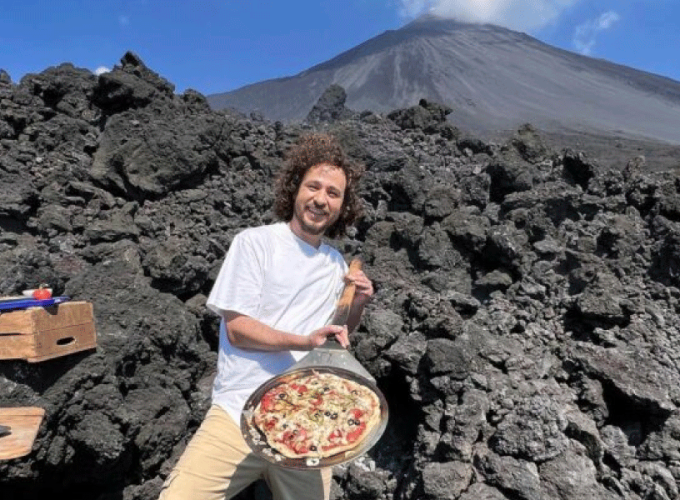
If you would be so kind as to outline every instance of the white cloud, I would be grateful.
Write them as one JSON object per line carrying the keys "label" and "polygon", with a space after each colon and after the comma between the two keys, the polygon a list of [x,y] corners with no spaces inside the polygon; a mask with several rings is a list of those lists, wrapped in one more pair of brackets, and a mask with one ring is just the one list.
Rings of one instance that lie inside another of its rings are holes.
{"label": "white cloud", "polygon": [[521,31],[529,31],[543,27],[555,19],[565,10],[582,0],[400,0],[400,13],[407,17],[413,17],[426,11],[443,17],[452,18],[463,22],[484,23],[490,23]]}
{"label": "white cloud", "polygon": [[620,15],[613,11],[608,11],[603,14],[598,18],[597,23],[598,28],[602,30],[604,29],[608,29],[615,23],[620,20]]}
{"label": "white cloud", "polygon": [[399,5],[400,3],[399,11],[400,15],[404,17],[413,18],[417,16],[429,8],[431,3],[427,0],[400,0]]}
{"label": "white cloud", "polygon": [[110,68],[109,68],[105,66],[99,66],[99,67],[95,69],[94,74],[98,76],[104,73],[110,72],[111,71]]}
{"label": "white cloud", "polygon": [[610,28],[620,20],[620,15],[613,11],[607,11],[595,19],[586,22],[576,27],[573,38],[574,47],[582,54],[586,55],[590,55],[596,43],[596,39],[599,33]]}

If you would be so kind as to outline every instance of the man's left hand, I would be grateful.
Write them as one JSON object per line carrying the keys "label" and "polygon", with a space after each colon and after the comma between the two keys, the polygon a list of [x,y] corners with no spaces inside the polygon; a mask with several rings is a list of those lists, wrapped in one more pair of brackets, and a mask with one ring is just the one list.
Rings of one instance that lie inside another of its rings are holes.
{"label": "man's left hand", "polygon": [[356,270],[345,275],[345,279],[346,283],[354,283],[355,287],[355,293],[352,306],[358,306],[362,307],[370,301],[374,293],[373,285],[371,281],[362,270]]}

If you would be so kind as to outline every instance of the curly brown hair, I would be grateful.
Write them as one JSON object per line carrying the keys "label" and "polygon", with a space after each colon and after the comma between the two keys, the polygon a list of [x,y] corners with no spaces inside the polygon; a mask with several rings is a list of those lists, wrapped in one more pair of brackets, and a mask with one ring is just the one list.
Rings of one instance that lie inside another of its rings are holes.
{"label": "curly brown hair", "polygon": [[289,221],[293,219],[295,200],[302,180],[309,169],[322,164],[329,164],[342,169],[347,180],[342,209],[338,220],[326,230],[326,235],[331,238],[336,238],[345,234],[347,227],[351,226],[362,214],[362,204],[357,192],[358,184],[363,172],[363,168],[349,159],[336,139],[332,136],[325,134],[316,133],[302,136],[288,153],[283,169],[278,174],[275,185],[274,213],[282,220]]}

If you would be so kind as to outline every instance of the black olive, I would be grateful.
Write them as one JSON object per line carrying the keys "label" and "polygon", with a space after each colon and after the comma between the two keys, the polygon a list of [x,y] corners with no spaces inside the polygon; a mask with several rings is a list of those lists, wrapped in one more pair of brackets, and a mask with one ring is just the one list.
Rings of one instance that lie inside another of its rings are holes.
{"label": "black olive", "polygon": [[352,389],[351,394],[357,394],[359,393],[355,390],[353,390]]}
{"label": "black olive", "polygon": [[354,419],[349,419],[348,421],[348,425],[354,425],[355,422]]}
{"label": "black olive", "polygon": [[313,445],[311,445],[309,449],[311,450],[309,451],[317,451],[317,447]]}
{"label": "black olive", "polygon": [[337,413],[334,413],[329,417],[333,420],[337,419],[338,415]]}
{"label": "black olive", "polygon": [[279,393],[278,396],[279,399],[285,399],[286,396],[285,393]]}
{"label": "black olive", "polygon": [[358,426],[362,423],[358,420],[353,421],[356,423],[354,424]]}
{"label": "black olive", "polygon": [[297,429],[295,429],[292,431],[292,435],[297,435],[298,433]]}
{"label": "black olive", "polygon": [[285,429],[289,426],[288,425],[284,423],[282,426],[283,429]]}
{"label": "black olive", "polygon": [[329,411],[325,411],[324,414],[325,416],[329,416],[331,415]]}
{"label": "black olive", "polygon": [[324,391],[328,391],[331,389],[327,386],[324,386],[323,389]]}

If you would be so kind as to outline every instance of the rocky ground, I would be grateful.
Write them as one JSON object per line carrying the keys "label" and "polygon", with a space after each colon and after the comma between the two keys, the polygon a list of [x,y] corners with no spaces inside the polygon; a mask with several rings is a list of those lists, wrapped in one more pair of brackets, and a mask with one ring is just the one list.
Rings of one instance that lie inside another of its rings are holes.
{"label": "rocky ground", "polygon": [[[391,417],[384,437],[367,456],[335,470],[332,499],[529,500],[668,500],[680,497],[680,179],[637,156],[620,169],[607,168],[579,151],[551,146],[529,125],[501,144],[470,137],[446,121],[447,108],[430,102],[384,115],[346,111],[341,90],[331,89],[304,124],[285,126],[252,116],[212,112],[202,96],[192,91],[175,96],[173,86],[128,52],[112,72],[98,76],[65,64],[13,83],[5,72],[0,78],[0,295],[12,295],[45,281],[59,294],[94,303],[98,349],[35,364],[18,361],[0,361],[0,406],[41,406],[47,412],[31,455],[0,463],[0,490],[4,499],[36,499],[56,495],[78,500],[152,500],[207,409],[216,359],[217,318],[205,310],[204,303],[232,237],[242,228],[272,221],[270,184],[286,150],[300,134],[316,128],[333,132],[368,170],[362,190],[367,216],[348,237],[336,243],[348,259],[359,254],[378,291],[351,343],[353,353],[375,377],[390,403]],[[271,496],[259,482],[238,496],[242,500],[265,500]]]}

